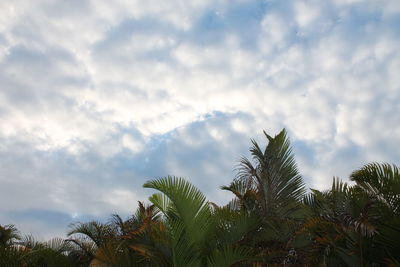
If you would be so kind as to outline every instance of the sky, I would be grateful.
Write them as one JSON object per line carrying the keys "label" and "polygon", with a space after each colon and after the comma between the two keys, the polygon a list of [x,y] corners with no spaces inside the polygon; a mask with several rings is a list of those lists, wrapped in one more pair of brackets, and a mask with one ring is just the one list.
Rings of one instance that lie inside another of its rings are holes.
{"label": "sky", "polygon": [[234,196],[218,188],[230,183],[235,175],[234,168],[241,156],[248,157],[251,137],[265,147],[266,141],[263,130],[273,136],[286,127],[292,143],[299,169],[308,187],[328,190],[334,175],[346,180],[352,171],[371,161],[400,164],[400,1],[396,0],[228,0],[172,0],[168,1],[134,0],[97,1],[93,0],[1,0],[0,5],[0,224],[14,224],[25,234],[31,233],[40,239],[65,235],[71,222],[106,219],[115,212],[126,218],[136,210],[138,200],[146,201],[152,190],[141,188],[145,181],[169,175],[184,177],[203,191],[210,201],[223,204]]}

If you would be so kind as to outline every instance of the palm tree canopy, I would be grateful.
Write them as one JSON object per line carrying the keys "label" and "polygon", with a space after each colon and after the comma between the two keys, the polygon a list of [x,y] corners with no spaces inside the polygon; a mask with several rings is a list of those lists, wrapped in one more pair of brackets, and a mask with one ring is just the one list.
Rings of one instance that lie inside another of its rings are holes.
{"label": "palm tree canopy", "polygon": [[0,224],[0,247],[5,247],[13,244],[14,241],[20,239],[19,232],[15,226],[13,225],[7,225],[1,226]]}
{"label": "palm tree canopy", "polygon": [[[254,139],[252,143],[250,150],[252,157],[252,161],[244,157],[239,162],[237,169],[237,175],[235,180],[230,187],[223,187],[223,189],[227,189],[235,193],[235,195],[248,193],[252,192],[256,194],[260,207],[263,211],[265,216],[272,217],[277,216],[282,217],[289,216],[292,212],[298,208],[297,203],[303,198],[305,191],[305,185],[302,178],[299,173],[285,128],[273,138],[264,131],[264,134],[268,141],[267,146],[263,150]],[[235,190],[239,187],[241,190]]]}
{"label": "palm tree canopy", "polygon": [[353,172],[350,177],[351,180],[356,182],[358,186],[367,192],[378,197],[381,201],[387,205],[389,209],[395,213],[398,217],[400,214],[400,170],[397,166],[388,164],[371,163],[366,165],[360,169]]}
{"label": "palm tree canopy", "polygon": [[173,266],[181,267],[186,266],[229,266],[240,261],[248,258],[249,252],[247,249],[239,246],[234,246],[233,242],[237,241],[243,234],[244,226],[248,222],[233,224],[230,225],[235,228],[237,237],[229,240],[221,235],[222,226],[218,223],[225,221],[222,217],[218,216],[219,213],[213,212],[212,206],[206,199],[203,193],[193,185],[181,178],[169,176],[145,183],[143,187],[155,189],[161,192],[152,195],[149,200],[164,214],[165,227],[172,251],[172,260]]}

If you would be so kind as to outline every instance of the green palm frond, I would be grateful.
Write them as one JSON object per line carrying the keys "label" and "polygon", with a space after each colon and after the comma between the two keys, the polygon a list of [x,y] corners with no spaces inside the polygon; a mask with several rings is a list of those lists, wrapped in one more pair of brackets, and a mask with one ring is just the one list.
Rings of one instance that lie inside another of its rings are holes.
{"label": "green palm frond", "polygon": [[64,239],[62,238],[53,238],[43,243],[45,247],[58,252],[61,253],[65,253],[71,250],[71,244]]}
{"label": "green palm frond", "polygon": [[115,255],[118,251],[117,248],[119,244],[119,240],[117,239],[118,231],[115,227],[115,225],[102,223],[95,221],[84,223],[78,223],[69,225],[71,229],[68,233],[69,238],[66,241],[75,246],[73,253],[74,258],[79,258],[85,262],[90,262],[94,259],[106,263],[111,263],[115,262]]}
{"label": "green palm frond", "polygon": [[168,177],[150,181],[144,184],[143,187],[155,189],[161,192],[166,195],[177,209],[178,213],[182,216],[181,219],[187,222],[191,220],[201,209],[207,207],[206,203],[206,199],[204,195],[195,187],[186,181],[182,178],[168,176]]}
{"label": "green palm frond", "polygon": [[247,235],[251,232],[255,231],[259,228],[261,219],[246,213],[242,213],[232,210],[227,207],[217,208],[213,215],[217,218],[218,228],[219,229],[217,234],[218,240],[221,244],[235,244],[242,241],[247,238]]}
{"label": "green palm frond", "polygon": [[37,239],[32,236],[34,235],[26,235],[22,237],[18,243],[20,245],[30,249],[34,249],[38,247],[42,247],[43,245],[42,243],[36,240]]}
{"label": "green palm frond", "polygon": [[15,226],[16,225],[9,224],[11,225],[7,225],[1,226],[0,224],[0,247],[5,247],[11,245],[16,241],[20,239],[19,231],[18,230]]}
{"label": "green palm frond", "polygon": [[69,225],[71,229],[67,234],[72,238],[69,239],[75,239],[79,240],[80,239],[85,241],[92,242],[98,247],[101,247],[105,243],[112,237],[115,236],[115,229],[108,224],[101,223],[101,222],[92,221],[87,223],[78,223]]}
{"label": "green palm frond", "polygon": [[173,266],[204,266],[208,260],[210,264],[233,263],[244,258],[241,248],[236,248],[232,250],[228,249],[231,244],[240,241],[251,228],[252,220],[245,215],[228,208],[210,204],[199,190],[191,184],[181,178],[173,177],[167,177],[147,182],[143,187],[156,189],[161,192],[150,197],[150,201],[164,214],[165,230],[171,245],[172,257]]}
{"label": "green palm frond", "polygon": [[128,230],[128,226],[126,222],[117,214],[112,214],[110,219],[109,221],[109,225],[114,228],[114,230],[117,234],[122,235],[123,235],[127,234]]}
{"label": "green palm frond", "polygon": [[29,266],[73,266],[68,255],[73,247],[70,243],[65,240],[61,238],[53,238],[45,242],[41,242],[37,241],[33,236],[27,236],[21,239],[20,246],[23,248],[25,252],[21,259],[24,262]]}
{"label": "green palm frond", "polygon": [[149,197],[149,201],[153,203],[153,205],[159,209],[163,214],[165,214],[169,211],[167,210],[172,208],[170,199],[165,195],[160,193],[156,193]]}
{"label": "green palm frond", "polygon": [[[165,215],[172,220],[179,220],[184,226],[188,234],[190,234],[192,239],[197,241],[204,240],[206,237],[202,235],[207,231],[212,220],[212,215],[211,210],[205,197],[198,189],[183,179],[175,177],[168,177],[151,181],[144,184],[144,187],[158,190],[167,196],[170,201],[170,204]],[[165,208],[166,204],[164,202],[163,207],[159,206],[160,209]],[[160,195],[155,199],[161,200]],[[151,200],[154,200],[154,194]],[[161,202],[157,202],[158,205]],[[175,218],[176,215],[179,218]]]}
{"label": "green palm frond", "polygon": [[305,185],[298,171],[285,129],[284,129],[277,135],[273,137],[263,132],[268,140],[268,144],[263,151],[256,141],[252,140],[252,146],[250,150],[254,164],[249,160],[245,158],[241,159],[236,169],[237,173],[236,180],[232,183],[230,187],[224,187],[223,189],[232,191],[236,196],[240,197],[244,195],[243,191],[250,191],[256,188],[258,202],[264,216],[273,217],[285,217],[293,215],[295,211],[299,210],[299,203],[305,193]]}
{"label": "green palm frond", "polygon": [[[256,167],[254,167],[252,162],[248,159],[244,157],[242,157],[239,161],[235,169],[234,170],[236,173],[236,180],[240,180],[245,182],[243,184],[247,187],[252,187],[258,184],[257,170]],[[255,142],[254,140],[251,141]]]}
{"label": "green palm frond", "polygon": [[275,188],[277,197],[288,198],[288,197],[300,200],[305,191],[305,185],[298,171],[297,167],[287,134],[284,128],[280,133],[273,138],[264,132],[269,141],[265,151],[263,159],[265,166],[263,166],[271,180],[277,187]]}
{"label": "green palm frond", "polygon": [[358,186],[367,192],[376,196],[391,210],[398,216],[400,215],[400,170],[397,166],[388,164],[371,163],[366,165],[360,169],[353,172],[350,177],[351,180],[356,182]]}
{"label": "green palm frond", "polygon": [[18,267],[22,267],[26,266],[25,262],[22,259],[25,254],[25,253],[24,249],[17,246],[10,246],[6,247],[0,247],[0,266]]}
{"label": "green palm frond", "polygon": [[228,267],[240,262],[254,258],[252,257],[252,253],[253,254],[251,250],[247,248],[239,247],[234,247],[230,245],[225,245],[222,249],[218,249],[214,250],[210,256],[209,256],[207,264],[208,267]]}
{"label": "green palm frond", "polygon": [[229,191],[233,193],[236,197],[232,202],[228,204],[232,208],[236,206],[236,210],[243,210],[249,212],[253,211],[259,208],[259,204],[256,204],[259,198],[259,194],[257,188],[255,184],[248,184],[248,182],[244,180],[235,180],[228,186],[222,186],[221,189]]}
{"label": "green palm frond", "polygon": [[214,222],[212,215],[211,209],[204,195],[195,187],[183,179],[175,177],[166,177],[145,183],[144,187],[158,190],[165,195],[155,194],[150,198],[154,205],[158,207],[164,215],[166,220],[166,230],[169,234],[173,253],[173,261],[176,266],[195,266],[200,264],[200,254],[199,247],[204,247],[206,243],[211,237]]}

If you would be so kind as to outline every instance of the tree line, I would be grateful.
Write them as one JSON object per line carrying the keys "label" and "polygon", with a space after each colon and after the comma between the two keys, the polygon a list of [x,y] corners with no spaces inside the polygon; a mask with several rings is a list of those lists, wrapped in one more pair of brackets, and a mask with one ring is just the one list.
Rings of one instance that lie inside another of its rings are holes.
{"label": "tree line", "polygon": [[264,132],[268,144],[263,149],[254,139],[250,148],[251,158],[241,158],[236,169],[236,175],[231,183],[220,188],[232,192],[233,199],[227,204],[220,206],[207,200],[201,191],[185,179],[170,176],[146,182],[143,186],[158,191],[149,197],[149,204],[139,203],[136,212],[125,220],[115,213],[108,222],[91,221],[71,225],[67,238],[54,238],[46,242],[39,242],[31,236],[22,236],[14,225],[0,225],[0,266],[168,266],[187,267],[208,266],[212,267],[237,266],[400,266],[400,168],[386,163],[370,163],[355,171],[349,177],[351,185],[334,177],[330,190],[321,191],[313,189],[308,191],[297,167],[286,131],[282,131],[273,137]]}

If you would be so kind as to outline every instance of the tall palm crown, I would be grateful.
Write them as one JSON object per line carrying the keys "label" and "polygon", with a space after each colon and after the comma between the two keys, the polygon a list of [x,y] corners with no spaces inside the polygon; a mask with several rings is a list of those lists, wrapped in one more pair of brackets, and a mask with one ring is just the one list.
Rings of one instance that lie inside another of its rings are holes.
{"label": "tall palm crown", "polygon": [[248,245],[256,250],[261,261],[259,264],[282,264],[287,258],[290,250],[289,243],[304,214],[302,214],[302,205],[301,200],[305,193],[305,185],[298,171],[297,167],[285,129],[283,129],[280,133],[273,137],[263,131],[268,143],[263,150],[255,140],[251,140],[252,144],[250,150],[253,159],[241,158],[237,167],[237,175],[232,183],[228,186],[221,187],[222,189],[231,191],[236,197],[226,206],[232,209],[259,219],[259,225],[256,231],[251,233],[245,239]]}
{"label": "tall palm crown", "polygon": [[228,187],[223,187],[223,189],[230,190],[240,199],[251,198],[257,202],[257,209],[261,209],[264,217],[285,217],[290,216],[292,212],[298,208],[299,201],[303,196],[305,192],[305,185],[299,173],[285,129],[274,137],[269,136],[264,130],[264,134],[268,141],[268,144],[263,151],[255,140],[251,140],[252,144],[250,150],[252,157],[252,161],[244,157],[240,161],[237,168],[237,176],[233,183]]}

